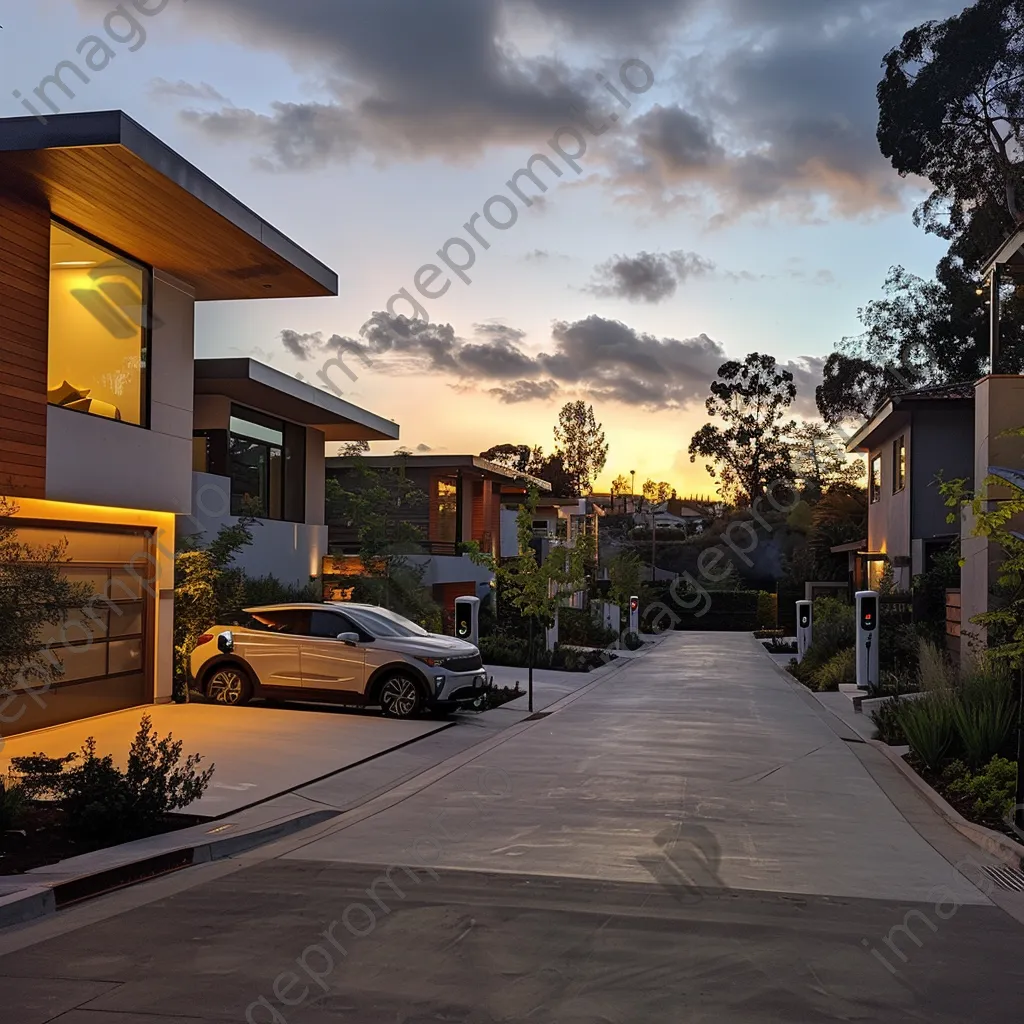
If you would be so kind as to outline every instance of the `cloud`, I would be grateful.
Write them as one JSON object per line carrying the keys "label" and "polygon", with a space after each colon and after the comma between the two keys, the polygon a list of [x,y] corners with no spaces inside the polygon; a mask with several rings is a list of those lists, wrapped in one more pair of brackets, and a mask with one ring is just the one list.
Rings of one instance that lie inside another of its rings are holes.
{"label": "cloud", "polygon": [[477,335],[491,338],[495,340],[502,340],[510,344],[519,344],[526,336],[526,332],[517,328],[513,328],[496,321],[482,324],[474,324],[474,331]]}
{"label": "cloud", "polygon": [[594,282],[585,290],[603,297],[625,298],[634,302],[641,301],[653,304],[674,296],[679,283],[685,283],[689,278],[705,276],[717,269],[714,263],[696,253],[679,250],[665,254],[642,252],[633,257],[617,256],[596,268]]}
{"label": "cloud", "polygon": [[301,334],[289,329],[281,330],[281,341],[286,350],[300,361],[309,361],[317,352],[322,350],[324,346],[322,335],[318,333],[311,333]]}
{"label": "cloud", "polygon": [[503,404],[515,404],[531,401],[548,401],[557,396],[561,390],[557,382],[552,380],[540,381],[518,380],[501,387],[489,388],[487,393],[498,398]]}
{"label": "cloud", "polygon": [[216,101],[230,105],[230,101],[211,85],[205,82],[194,84],[180,79],[175,83],[159,77],[154,79],[149,83],[148,92],[151,97],[158,98],[168,97],[193,99],[203,101]]}

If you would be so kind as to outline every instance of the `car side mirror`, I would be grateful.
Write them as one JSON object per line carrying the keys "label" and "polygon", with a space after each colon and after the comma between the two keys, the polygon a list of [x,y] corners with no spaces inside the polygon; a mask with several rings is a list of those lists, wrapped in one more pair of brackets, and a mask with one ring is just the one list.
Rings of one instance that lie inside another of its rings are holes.
{"label": "car side mirror", "polygon": [[230,654],[233,650],[234,640],[232,631],[226,631],[218,634],[218,647],[221,652],[225,654]]}
{"label": "car side mirror", "polygon": [[338,640],[347,644],[353,645],[358,643],[360,638],[358,633],[352,632],[343,632],[337,636],[337,640]]}

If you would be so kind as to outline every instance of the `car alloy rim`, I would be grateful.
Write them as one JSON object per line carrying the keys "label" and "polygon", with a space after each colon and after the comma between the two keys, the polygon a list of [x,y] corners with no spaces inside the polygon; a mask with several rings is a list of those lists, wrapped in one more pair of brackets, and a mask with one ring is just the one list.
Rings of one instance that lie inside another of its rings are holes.
{"label": "car alloy rim", "polygon": [[416,706],[418,697],[415,682],[402,676],[387,681],[382,692],[381,701],[386,710],[398,715],[406,716],[412,713]]}
{"label": "car alloy rim", "polygon": [[232,670],[221,670],[214,675],[211,681],[209,691],[212,698],[217,702],[229,704],[237,704],[241,698],[243,689],[243,682],[239,672]]}

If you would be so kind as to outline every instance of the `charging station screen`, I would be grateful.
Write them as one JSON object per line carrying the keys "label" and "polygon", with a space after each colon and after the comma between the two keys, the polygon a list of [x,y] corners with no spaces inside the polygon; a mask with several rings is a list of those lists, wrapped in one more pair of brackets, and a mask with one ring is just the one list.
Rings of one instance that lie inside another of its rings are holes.
{"label": "charging station screen", "polygon": [[456,609],[456,636],[463,638],[468,638],[471,634],[471,630],[472,626],[471,622],[472,608],[467,604],[459,604]]}
{"label": "charging station screen", "polygon": [[800,614],[800,626],[803,628],[807,628],[810,624],[810,610],[806,607],[802,607]]}
{"label": "charging station screen", "polygon": [[635,612],[638,608],[638,600],[634,599],[630,601],[630,610]]}
{"label": "charging station screen", "polygon": [[862,599],[861,606],[861,625],[863,630],[868,631],[872,631],[876,628],[877,620],[877,599],[874,597],[867,597]]}

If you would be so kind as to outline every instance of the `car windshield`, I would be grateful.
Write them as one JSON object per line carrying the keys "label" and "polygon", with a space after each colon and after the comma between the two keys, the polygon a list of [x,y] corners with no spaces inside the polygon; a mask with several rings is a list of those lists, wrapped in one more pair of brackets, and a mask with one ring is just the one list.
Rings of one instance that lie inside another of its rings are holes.
{"label": "car windshield", "polygon": [[384,608],[364,609],[345,608],[346,613],[354,620],[376,636],[385,637],[391,636],[395,637],[428,636],[428,632],[418,625],[405,617]]}

